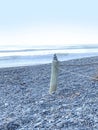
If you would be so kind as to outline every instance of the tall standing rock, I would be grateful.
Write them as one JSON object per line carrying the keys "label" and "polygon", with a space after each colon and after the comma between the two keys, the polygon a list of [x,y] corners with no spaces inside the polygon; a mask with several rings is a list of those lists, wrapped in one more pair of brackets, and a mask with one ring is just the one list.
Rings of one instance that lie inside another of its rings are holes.
{"label": "tall standing rock", "polygon": [[58,67],[59,63],[56,55],[55,53],[54,55],[51,68],[51,73],[50,86],[49,93],[51,94],[56,91],[57,87],[57,83],[58,73]]}

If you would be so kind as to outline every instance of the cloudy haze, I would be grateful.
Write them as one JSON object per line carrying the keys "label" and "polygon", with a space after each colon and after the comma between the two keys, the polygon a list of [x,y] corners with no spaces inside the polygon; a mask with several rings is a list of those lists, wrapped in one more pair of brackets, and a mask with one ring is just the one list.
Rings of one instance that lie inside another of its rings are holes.
{"label": "cloudy haze", "polygon": [[58,45],[81,44],[87,44],[98,43],[98,9],[97,4],[98,6],[98,1],[96,0],[44,0],[3,0],[1,1],[0,2],[0,46],[18,45],[20,46],[24,45],[24,44],[29,46],[30,45],[34,46],[35,45],[53,45],[60,44]]}

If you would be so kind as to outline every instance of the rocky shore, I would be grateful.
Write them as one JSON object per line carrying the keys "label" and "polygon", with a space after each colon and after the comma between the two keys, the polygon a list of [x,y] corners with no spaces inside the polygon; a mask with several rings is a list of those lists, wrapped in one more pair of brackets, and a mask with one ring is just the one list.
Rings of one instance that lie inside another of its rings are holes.
{"label": "rocky shore", "polygon": [[48,94],[49,88],[51,68],[51,64],[40,65],[34,66],[18,67],[8,68],[4,68],[0,69],[0,130],[98,130],[98,82],[97,78],[98,70],[98,57],[92,57],[90,58],[86,58],[67,61],[59,63],[58,87],[56,92],[51,95]]}

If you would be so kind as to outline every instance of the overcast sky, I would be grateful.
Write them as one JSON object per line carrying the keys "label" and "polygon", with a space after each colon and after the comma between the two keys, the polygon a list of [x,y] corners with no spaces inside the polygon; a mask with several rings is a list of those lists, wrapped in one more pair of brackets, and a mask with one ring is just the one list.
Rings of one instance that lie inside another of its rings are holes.
{"label": "overcast sky", "polygon": [[60,44],[58,45],[77,44],[85,44],[98,43],[98,0],[0,0],[0,46],[4,45],[8,46],[9,45],[52,45]]}

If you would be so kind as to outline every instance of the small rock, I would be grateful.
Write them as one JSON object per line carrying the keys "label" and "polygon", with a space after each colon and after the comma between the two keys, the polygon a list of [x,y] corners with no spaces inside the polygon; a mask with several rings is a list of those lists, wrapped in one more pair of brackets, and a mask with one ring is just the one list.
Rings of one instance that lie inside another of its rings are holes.
{"label": "small rock", "polygon": [[9,104],[7,103],[6,103],[4,104],[6,108]]}
{"label": "small rock", "polygon": [[12,122],[11,122],[7,124],[7,130],[16,130],[20,125],[16,123]]}
{"label": "small rock", "polygon": [[35,128],[39,127],[42,123],[43,122],[39,122],[35,124],[34,127]]}
{"label": "small rock", "polygon": [[42,112],[42,114],[47,115],[49,114],[49,111],[44,109]]}
{"label": "small rock", "polygon": [[54,122],[54,121],[53,117],[52,119],[48,119],[49,124],[50,123]]}
{"label": "small rock", "polygon": [[56,126],[60,127],[58,128],[63,128],[64,126],[65,125],[61,122],[57,123]]}
{"label": "small rock", "polygon": [[2,125],[0,125],[0,130],[5,130],[4,126]]}
{"label": "small rock", "polygon": [[41,104],[45,102],[42,100],[38,102],[41,103]]}

